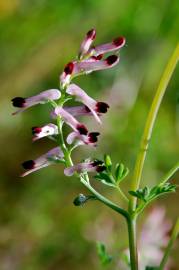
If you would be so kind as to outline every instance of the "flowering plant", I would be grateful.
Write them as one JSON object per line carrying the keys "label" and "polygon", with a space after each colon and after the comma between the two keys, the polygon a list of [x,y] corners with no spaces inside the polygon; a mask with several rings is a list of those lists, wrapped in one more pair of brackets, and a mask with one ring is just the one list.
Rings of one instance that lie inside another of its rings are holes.
{"label": "flowering plant", "polygon": [[[120,184],[129,173],[129,169],[121,163],[113,164],[110,155],[105,155],[103,160],[87,158],[77,164],[73,164],[72,153],[79,145],[88,145],[92,147],[96,147],[100,133],[97,131],[89,131],[85,124],[81,123],[78,119],[81,116],[93,116],[96,121],[101,125],[101,116],[106,113],[111,105],[103,101],[97,101],[91,97],[82,89],[71,81],[76,77],[88,74],[94,71],[102,70],[111,68],[115,66],[119,63],[119,52],[126,42],[124,37],[119,37],[108,43],[92,47],[92,44],[96,36],[96,32],[93,28],[86,35],[81,44],[77,59],[68,63],[60,76],[60,89],[49,89],[29,98],[16,97],[12,99],[12,105],[19,108],[14,114],[20,113],[28,108],[38,104],[50,103],[52,109],[50,116],[54,123],[49,123],[43,126],[32,127],[33,141],[46,137],[53,139],[57,146],[36,159],[25,161],[22,165],[25,171],[21,176],[23,177],[42,168],[46,167],[55,163],[59,163],[64,165],[64,173],[67,177],[75,175],[80,181],[92,194],[86,195],[81,194],[75,198],[74,203],[76,206],[83,205],[90,200],[97,200],[103,203],[124,217],[127,222],[129,241],[129,251],[130,257],[128,265],[132,270],[143,269],[164,269],[172,245],[178,233],[179,227],[179,219],[175,224],[171,238],[164,254],[159,263],[156,259],[157,265],[145,265],[140,259],[138,264],[138,256],[136,234],[136,226],[137,218],[147,205],[160,196],[167,193],[175,191],[176,186],[168,181],[179,168],[179,162],[174,166],[158,184],[153,187],[148,187],[140,188],[140,183],[142,172],[147,150],[155,120],[164,94],[171,76],[179,58],[179,44],[176,48],[168,64],[160,82],[149,113],[141,142],[141,146],[136,163],[130,189],[127,196],[122,190]],[[89,177],[90,172],[95,173],[95,177],[100,183],[113,188],[119,191],[122,199],[127,203],[125,208],[121,207],[105,197],[92,186]],[[112,260],[107,254],[104,246],[99,244],[98,248],[102,261],[107,262]],[[64,137],[63,124],[68,125],[72,130],[65,139]],[[68,101],[72,99],[83,104],[71,107],[67,105]],[[153,244],[151,248],[156,248]]]}

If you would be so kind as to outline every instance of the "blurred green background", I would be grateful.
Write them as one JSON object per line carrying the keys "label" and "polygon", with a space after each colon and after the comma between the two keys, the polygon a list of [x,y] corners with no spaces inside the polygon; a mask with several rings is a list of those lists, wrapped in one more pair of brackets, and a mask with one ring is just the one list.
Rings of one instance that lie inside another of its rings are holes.
{"label": "blurred green background", "polygon": [[[81,208],[75,207],[72,202],[75,196],[86,191],[76,178],[64,178],[62,166],[52,166],[22,179],[18,177],[21,172],[21,163],[25,160],[37,157],[53,147],[54,143],[45,139],[35,143],[31,143],[31,127],[47,123],[49,119],[49,105],[36,107],[16,116],[10,116],[13,111],[10,101],[15,96],[29,96],[50,88],[58,88],[58,78],[65,64],[75,57],[85,33],[92,27],[96,28],[97,34],[96,44],[107,42],[120,35],[126,36],[127,44],[121,52],[121,63],[112,70],[102,71],[76,79],[77,83],[91,95],[97,99],[109,102],[111,108],[109,112],[103,119],[103,126],[99,128],[102,134],[98,149],[94,151],[86,147],[79,148],[74,154],[74,159],[78,161],[91,155],[95,157],[101,157],[104,152],[112,155],[114,161],[122,161],[132,171],[147,113],[160,78],[166,64],[178,40],[179,10],[179,4],[177,0],[144,1],[136,0],[49,0],[0,0],[0,89],[0,124],[1,128],[0,139],[0,270],[42,270],[72,269],[76,270],[101,269],[95,250],[95,241],[99,240],[106,243],[110,252],[118,255],[127,244],[127,232],[123,219],[108,209],[96,202],[92,202]],[[145,166],[143,178],[143,184],[153,185],[177,162],[179,150],[179,65],[171,80],[160,110],[153,134]],[[178,213],[179,198],[177,194],[173,194],[161,199],[156,203],[167,207],[167,217],[174,221]],[[122,204],[116,193],[111,189],[98,185],[99,189],[110,198]],[[131,176],[131,172],[123,186],[126,191],[129,187]],[[87,119],[88,125],[94,129],[98,128],[92,119]],[[172,181],[176,183],[179,175],[176,174]],[[173,253],[175,258],[178,251],[176,247]],[[108,269],[115,269],[111,265]],[[138,227],[141,227],[142,218]]]}

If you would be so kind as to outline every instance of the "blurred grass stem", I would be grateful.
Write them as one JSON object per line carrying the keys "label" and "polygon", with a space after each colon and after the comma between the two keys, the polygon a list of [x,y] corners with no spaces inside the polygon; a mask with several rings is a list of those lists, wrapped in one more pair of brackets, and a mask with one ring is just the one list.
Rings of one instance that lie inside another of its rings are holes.
{"label": "blurred grass stem", "polygon": [[[134,170],[134,173],[131,185],[131,190],[135,191],[139,188],[144,164],[146,156],[154,125],[161,103],[169,82],[177,64],[179,59],[179,45],[178,43],[171,57],[168,62],[160,81],[155,95],[148,115],[145,126],[140,145],[140,150],[137,157]],[[134,210],[136,209],[137,199],[136,197],[131,197],[129,204],[129,212],[132,220],[129,224],[128,222],[129,244],[130,254],[131,270],[137,270],[138,268],[137,248],[136,233],[136,218],[132,218]]]}
{"label": "blurred grass stem", "polygon": [[163,257],[159,267],[159,270],[164,270],[164,266],[165,267],[168,260],[169,255],[172,247],[179,233],[179,218],[177,219],[172,231],[171,237],[168,244]]}
{"label": "blurred grass stem", "polygon": [[160,183],[160,184],[164,184],[165,183],[176,173],[179,168],[179,162],[177,162],[174,167],[172,167],[168,173],[164,176]]}
{"label": "blurred grass stem", "polygon": [[[131,185],[131,190],[137,190],[139,187],[143,169],[145,159],[152,133],[155,121],[161,104],[161,102],[167,88],[169,82],[177,64],[179,59],[179,43],[178,43],[171,57],[168,62],[160,81],[155,95],[148,115],[145,126],[140,145],[140,150],[137,157],[135,166],[134,171],[134,173]],[[137,201],[137,198],[133,197],[131,197],[130,202],[129,209],[132,213],[135,210]]]}

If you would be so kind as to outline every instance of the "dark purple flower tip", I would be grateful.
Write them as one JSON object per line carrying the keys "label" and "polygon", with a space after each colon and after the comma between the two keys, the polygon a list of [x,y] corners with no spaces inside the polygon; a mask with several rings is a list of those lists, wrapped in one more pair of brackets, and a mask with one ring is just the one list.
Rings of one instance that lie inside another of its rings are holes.
{"label": "dark purple flower tip", "polygon": [[107,103],[103,102],[97,102],[96,107],[96,111],[99,113],[106,113],[109,107],[109,105]]}
{"label": "dark purple flower tip", "polygon": [[22,165],[24,169],[33,169],[35,165],[35,164],[34,160],[30,160],[23,162]]}
{"label": "dark purple flower tip", "polygon": [[88,133],[88,131],[86,127],[84,126],[86,125],[80,124],[78,125],[77,125],[76,129],[77,129],[79,133],[83,135],[87,135]]}
{"label": "dark purple flower tip", "polygon": [[98,132],[92,132],[88,134],[89,141],[90,143],[94,143],[97,142],[98,138],[98,136],[101,134]]}
{"label": "dark purple flower tip", "polygon": [[113,64],[118,60],[118,56],[116,55],[110,55],[110,56],[106,58],[106,61],[109,66]]}
{"label": "dark purple flower tip", "polygon": [[94,40],[96,36],[96,32],[95,29],[92,29],[88,31],[86,35],[87,37],[88,38]]}
{"label": "dark purple flower tip", "polygon": [[17,107],[21,108],[25,106],[25,98],[20,97],[16,97],[11,100],[12,101],[12,105],[15,107]]}
{"label": "dark purple flower tip", "polygon": [[105,163],[102,161],[97,159],[92,162],[92,166],[96,167],[95,166],[103,165]]}
{"label": "dark purple flower tip", "polygon": [[100,54],[96,56],[92,56],[91,58],[95,60],[101,60],[103,56],[103,54]]}
{"label": "dark purple flower tip", "polygon": [[38,134],[42,131],[42,128],[40,127],[32,127],[32,133],[33,135]]}
{"label": "dark purple flower tip", "polygon": [[74,64],[75,63],[71,62],[67,64],[64,69],[65,74],[68,75],[72,74],[74,68]]}
{"label": "dark purple flower tip", "polygon": [[123,37],[119,37],[113,40],[113,44],[117,47],[123,45],[125,42],[125,38]]}
{"label": "dark purple flower tip", "polygon": [[96,169],[97,172],[101,172],[107,169],[106,168],[105,166],[97,166]]}

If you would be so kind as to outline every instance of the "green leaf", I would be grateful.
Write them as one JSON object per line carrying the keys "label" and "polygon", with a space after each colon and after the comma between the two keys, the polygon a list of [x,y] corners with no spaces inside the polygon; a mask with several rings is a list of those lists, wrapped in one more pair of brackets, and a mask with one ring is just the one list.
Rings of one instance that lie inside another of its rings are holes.
{"label": "green leaf", "polygon": [[119,183],[128,175],[129,171],[129,170],[128,168],[123,165],[125,164],[120,163],[122,164],[117,163],[116,166],[115,170],[115,174],[116,182]]}
{"label": "green leaf", "polygon": [[144,187],[142,190],[142,188],[135,191],[129,191],[129,194],[142,200],[145,202],[148,200],[150,193],[150,189],[148,187]]}
{"label": "green leaf", "polygon": [[150,190],[150,195],[158,193],[157,192],[158,186],[159,185],[155,186]]}
{"label": "green leaf", "polygon": [[142,197],[137,193],[139,192],[133,191],[128,191],[129,194],[135,197],[140,198]]}
{"label": "green leaf", "polygon": [[104,162],[107,169],[108,170],[111,172],[112,168],[112,163],[111,159],[109,155],[104,155]]}
{"label": "green leaf", "polygon": [[122,174],[122,179],[128,175],[129,171],[130,170],[126,167],[125,167]]}
{"label": "green leaf", "polygon": [[176,185],[169,183],[163,183],[165,184],[160,184],[153,187],[150,191],[150,193],[149,197],[155,198],[156,197],[160,195],[163,195],[164,193],[175,192],[176,190]]}
{"label": "green leaf", "polygon": [[115,174],[117,181],[120,180],[123,174],[124,166],[121,162],[121,164],[118,163],[116,166]]}
{"label": "green leaf", "polygon": [[146,186],[147,187],[144,187],[143,191],[143,195],[144,199],[148,199],[146,198],[148,197],[150,193],[150,189]]}
{"label": "green leaf", "polygon": [[159,193],[174,192],[176,191],[176,185],[169,183],[165,183],[164,185],[160,186],[159,187],[157,191]]}
{"label": "green leaf", "polygon": [[97,252],[102,265],[104,265],[104,266],[109,264],[112,260],[112,256],[107,253],[106,248],[104,244],[100,242],[98,242],[96,246],[97,246]]}
{"label": "green leaf", "polygon": [[98,173],[95,177],[95,178],[100,180],[104,180],[109,183],[112,183],[110,176],[106,173],[104,172],[100,172],[102,173]]}
{"label": "green leaf", "polygon": [[112,181],[110,177],[107,173],[103,172],[99,173],[93,177],[96,177],[94,178],[100,181],[102,183],[106,185],[111,187],[115,187],[115,186]]}

